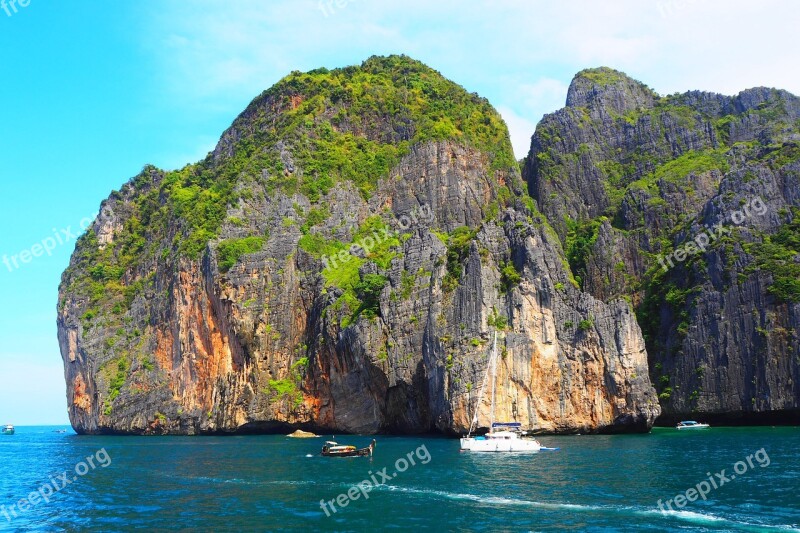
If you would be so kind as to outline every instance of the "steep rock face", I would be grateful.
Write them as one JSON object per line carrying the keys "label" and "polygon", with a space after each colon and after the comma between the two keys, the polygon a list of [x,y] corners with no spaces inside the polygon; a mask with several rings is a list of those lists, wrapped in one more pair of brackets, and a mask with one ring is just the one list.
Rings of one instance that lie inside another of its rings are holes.
{"label": "steep rock face", "polygon": [[[647,431],[659,412],[641,332],[629,304],[622,301],[605,303],[574,288],[558,238],[525,193],[502,120],[487,103],[406,57],[372,58],[359,68],[293,74],[255,100],[234,123],[205,162],[168,173],[149,167],[103,203],[102,214],[80,240],[61,285],[58,323],[72,425],[83,433],[200,433],[286,430],[290,426],[342,432],[461,432],[472,420],[495,332],[501,357],[498,367],[497,415],[543,432]],[[487,397],[478,417],[482,426],[488,423]]]}
{"label": "steep rock face", "polygon": [[[783,421],[800,422],[797,415],[800,408],[800,322],[797,315],[800,310],[800,270],[798,205],[781,192],[799,187],[797,163],[774,173],[759,162],[727,173],[720,185],[719,194],[710,200],[677,242],[684,242],[708,233],[707,227],[718,228],[715,232],[724,234],[704,253],[677,265],[666,274],[662,269],[652,282],[650,300],[668,299],[659,312],[661,325],[652,329],[655,345],[663,348],[652,354],[654,375],[670,376],[670,383],[661,378],[663,404],[671,420],[685,413],[700,412],[721,420],[770,423]],[[647,311],[656,308],[648,301]]]}
{"label": "steep rock face", "polygon": [[547,116],[540,122],[532,139],[531,152],[525,163],[525,173],[531,194],[563,240],[567,231],[565,217],[576,220],[612,214],[618,206],[625,186],[640,179],[659,165],[689,151],[718,146],[716,129],[708,126],[700,114],[682,106],[667,106],[646,86],[610,68],[582,71],[573,81],[568,92],[567,107]]}
{"label": "steep rock face", "polygon": [[695,91],[663,98],[619,72],[604,68],[580,72],[571,85],[566,108],[544,118],[537,128],[523,172],[533,198],[559,234],[575,276],[583,289],[605,302],[624,296],[634,304],[648,345],[651,377],[658,387],[665,422],[700,413],[712,419],[749,422],[799,421],[800,400],[797,311],[800,300],[800,244],[798,240],[798,141],[800,133],[800,99],[782,90],[753,88],[732,97]]}

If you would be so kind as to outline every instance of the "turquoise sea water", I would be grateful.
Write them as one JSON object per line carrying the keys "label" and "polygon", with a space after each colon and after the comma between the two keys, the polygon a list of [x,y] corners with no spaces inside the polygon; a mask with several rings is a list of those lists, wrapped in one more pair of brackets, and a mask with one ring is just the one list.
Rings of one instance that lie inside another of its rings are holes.
{"label": "turquoise sea water", "polygon": [[[704,432],[686,433],[657,428],[650,435],[541,437],[543,445],[561,447],[560,451],[526,455],[460,453],[457,439],[378,436],[375,458],[330,459],[318,456],[323,439],[292,439],[281,436],[203,437],[85,437],[54,433],[51,427],[19,427],[16,436],[0,436],[0,530],[82,531],[174,530],[223,531],[302,530],[372,531],[381,530],[543,531],[552,530],[595,531],[800,531],[800,428],[715,428]],[[658,505],[696,486],[724,469],[727,480],[702,499],[662,512]],[[41,488],[50,501],[33,497],[25,512],[18,509],[18,501]],[[338,441],[367,446],[372,436],[339,437]],[[351,487],[364,480],[382,483],[365,494]],[[321,508],[319,500],[337,500],[335,513]],[[51,497],[47,493],[54,483],[60,488]],[[64,477],[72,483],[62,488]]]}

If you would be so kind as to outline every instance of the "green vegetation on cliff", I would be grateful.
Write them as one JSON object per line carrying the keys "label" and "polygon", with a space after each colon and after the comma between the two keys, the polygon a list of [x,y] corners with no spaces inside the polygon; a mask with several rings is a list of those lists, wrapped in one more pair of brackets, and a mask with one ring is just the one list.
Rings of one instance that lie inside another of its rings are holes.
{"label": "green vegetation on cliff", "polygon": [[599,228],[603,221],[607,220],[605,216],[598,219],[582,222],[578,222],[571,220],[567,220],[568,233],[565,242],[565,250],[570,268],[578,284],[582,286],[582,283],[586,275],[586,262],[591,253],[598,236]]}
{"label": "green vegetation on cliff", "polygon": [[378,314],[377,299],[388,280],[384,275],[368,274],[362,277],[358,270],[369,260],[383,271],[388,269],[400,245],[400,239],[389,227],[380,215],[371,215],[358,227],[349,243],[343,243],[334,239],[329,239],[318,233],[309,233],[301,237],[299,244],[300,248],[315,257],[324,261],[324,268],[322,272],[326,286],[342,289],[343,293],[335,304],[336,310],[346,306],[350,313],[343,326],[349,325],[360,315],[370,318]]}
{"label": "green vegetation on cliff", "polygon": [[[232,127],[238,132],[253,131],[233,144],[231,159],[239,172],[261,173],[266,168],[269,187],[291,193],[302,192],[314,203],[338,181],[352,182],[365,197],[369,197],[380,179],[387,176],[391,168],[417,144],[430,141],[452,140],[475,148],[488,156],[493,169],[509,169],[516,164],[503,120],[485,99],[470,93],[423,64],[404,56],[372,57],[360,66],[333,70],[319,69],[306,73],[294,72],[254,100]],[[221,167],[231,166],[230,160],[224,160]],[[256,146],[269,148],[255,151]]]}
{"label": "green vegetation on cliff", "polygon": [[219,243],[217,250],[219,267],[221,272],[227,272],[231,267],[237,263],[241,256],[248,254],[255,253],[263,247],[265,240],[263,237],[252,236],[247,238],[225,240]]}
{"label": "green vegetation on cliff", "polygon": [[789,302],[800,302],[800,208],[793,208],[792,213],[792,221],[781,226],[777,232],[771,235],[761,235],[762,242],[744,245],[746,250],[755,257],[755,262],[747,268],[746,272],[751,273],[759,270],[770,273],[773,279],[768,291],[782,301]]}
{"label": "green vegetation on cliff", "polygon": [[[307,73],[293,72],[256,98],[236,120],[223,137],[216,151],[201,162],[165,173],[149,165],[120,192],[112,193],[122,226],[107,246],[100,246],[92,230],[80,240],[75,263],[64,278],[73,293],[87,295],[89,305],[84,313],[87,322],[113,307],[123,311],[143,288],[141,280],[131,280],[129,274],[145,263],[186,258],[196,261],[219,235],[230,206],[253,197],[252,189],[240,183],[259,183],[270,194],[282,191],[288,195],[303,194],[313,203],[302,225],[301,247],[320,256],[340,253],[346,244],[324,239],[310,230],[328,218],[327,206],[317,203],[337,183],[351,183],[366,198],[372,195],[379,180],[388,177],[390,170],[419,143],[449,140],[475,149],[485,156],[492,170],[509,170],[517,166],[504,122],[488,101],[444,78],[440,73],[406,56],[371,57],[361,65],[332,70],[322,68]],[[220,271],[227,272],[244,255],[259,251],[267,241],[262,235],[221,241],[217,246]],[[352,256],[324,272],[328,284],[346,290],[345,298],[354,304],[358,298],[355,291],[363,258]],[[384,269],[392,259],[396,238],[381,242],[365,257]],[[354,242],[384,223],[370,219],[354,238]]]}
{"label": "green vegetation on cliff", "polygon": [[585,78],[600,87],[604,87],[630,80],[625,74],[621,72],[608,67],[599,67],[595,68],[585,69],[576,74],[575,78]]}
{"label": "green vegetation on cliff", "polygon": [[463,272],[463,263],[469,251],[471,244],[477,235],[477,230],[463,226],[454,229],[450,235],[440,235],[439,237],[447,246],[447,272],[443,281],[443,287],[445,291],[452,291],[458,284]]}
{"label": "green vegetation on cliff", "polygon": [[360,66],[334,70],[320,69],[305,73],[292,73],[255,101],[250,107],[264,99],[280,98],[291,104],[292,110],[282,114],[286,123],[275,126],[289,138],[293,133],[301,133],[305,145],[297,146],[293,154],[304,173],[318,179],[326,176],[335,179],[348,179],[358,184],[364,193],[370,193],[375,184],[412,145],[428,141],[456,140],[472,146],[490,157],[493,168],[507,169],[516,165],[503,121],[487,100],[470,93],[421,63],[405,56],[371,57]]}

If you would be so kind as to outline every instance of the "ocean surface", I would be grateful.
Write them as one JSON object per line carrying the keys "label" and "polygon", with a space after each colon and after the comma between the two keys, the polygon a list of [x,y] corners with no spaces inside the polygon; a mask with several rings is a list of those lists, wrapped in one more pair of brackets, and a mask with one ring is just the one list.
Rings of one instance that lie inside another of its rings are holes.
{"label": "ocean surface", "polygon": [[[15,436],[0,436],[0,531],[128,531],[138,529],[157,531],[263,531],[267,530],[330,531],[432,530],[445,531],[800,531],[800,428],[719,428],[693,433],[657,428],[649,435],[540,437],[545,446],[560,447],[560,451],[521,455],[460,453],[457,439],[378,436],[374,458],[331,459],[318,456],[324,439],[293,439],[280,436],[196,437],[96,437],[54,432],[54,427],[18,427]],[[366,446],[373,437],[340,435],[338,442]]]}

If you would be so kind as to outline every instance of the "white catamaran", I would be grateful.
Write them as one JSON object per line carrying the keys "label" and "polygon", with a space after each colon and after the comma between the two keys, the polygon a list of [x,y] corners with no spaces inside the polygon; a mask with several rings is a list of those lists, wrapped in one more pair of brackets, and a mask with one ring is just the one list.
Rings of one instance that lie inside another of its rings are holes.
{"label": "white catamaran", "polygon": [[[473,419],[467,436],[460,439],[460,448],[465,451],[482,452],[537,452],[544,449],[535,438],[523,438],[520,423],[516,422],[498,423],[494,421],[497,365],[497,349],[496,344],[497,334],[495,331],[492,354],[487,370],[487,374],[482,384]],[[490,431],[484,436],[473,437],[472,433],[475,429],[478,421],[479,407],[482,401],[489,372],[491,372],[492,380],[490,418]]]}

